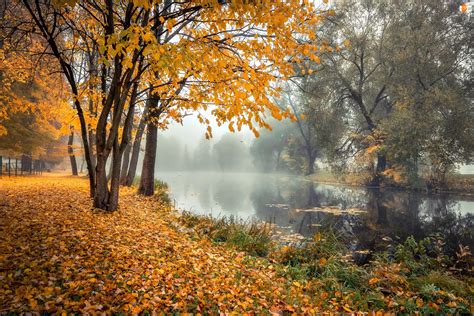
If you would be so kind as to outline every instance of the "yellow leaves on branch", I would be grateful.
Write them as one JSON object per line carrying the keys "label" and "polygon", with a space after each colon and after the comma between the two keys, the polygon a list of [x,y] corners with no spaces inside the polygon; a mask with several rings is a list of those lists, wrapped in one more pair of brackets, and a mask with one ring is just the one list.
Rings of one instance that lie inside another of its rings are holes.
{"label": "yellow leaves on branch", "polygon": [[390,178],[396,183],[400,184],[405,180],[403,174],[403,170],[396,168],[389,168],[385,170],[384,170],[383,174],[388,178]]}
{"label": "yellow leaves on branch", "polygon": [[[209,106],[214,108],[213,114],[218,124],[228,124],[232,122],[238,126],[247,125],[252,130],[251,123],[261,127],[266,127],[263,114],[269,109],[273,117],[280,119],[290,116],[288,112],[281,112],[269,98],[279,95],[273,88],[275,81],[287,79],[294,74],[294,60],[309,60],[319,63],[317,44],[300,43],[298,39],[303,38],[315,39],[315,27],[324,17],[324,13],[316,10],[312,1],[305,1],[303,6],[299,1],[272,1],[268,0],[250,1],[232,1],[222,4],[215,0],[196,0],[188,3],[176,4],[173,12],[159,16],[158,20],[167,32],[158,40],[153,29],[153,19],[146,25],[135,24],[107,36],[97,34],[101,62],[111,66],[113,59],[119,56],[125,68],[133,67],[132,56],[134,52],[141,49],[149,65],[142,81],[152,84],[162,100],[172,100],[168,107],[175,107],[177,111],[165,111],[160,119],[164,122],[181,119],[184,112],[196,112]],[[186,21],[184,17],[174,13],[194,7],[200,5],[198,22]],[[133,5],[147,9],[163,3],[161,1],[134,0]],[[181,91],[179,97],[173,94],[177,86],[186,79],[186,88]],[[179,35],[170,39],[162,40],[177,31]]]}
{"label": "yellow leaves on branch", "polygon": [[[31,38],[27,48],[20,46],[12,47],[10,40],[4,40],[3,46],[0,50],[0,71],[1,75],[0,82],[0,136],[6,137],[8,142],[8,129],[4,126],[9,125],[11,129],[26,129],[37,134],[37,138],[45,138],[57,140],[64,135],[62,127],[72,121],[74,117],[71,113],[71,106],[66,102],[67,96],[62,88],[65,84],[55,68],[51,64],[51,58],[47,57],[40,59],[36,57],[45,51],[45,45],[36,39]],[[5,145],[9,149],[14,151],[20,148],[15,143],[13,148],[5,143],[5,139],[0,141],[0,146]],[[40,148],[28,148],[34,153],[44,150]],[[19,139],[18,142],[29,142],[24,139]]]}
{"label": "yellow leaves on branch", "polygon": [[366,149],[366,153],[369,154],[375,153],[375,152],[379,150],[381,146],[379,145],[375,145],[371,146]]}

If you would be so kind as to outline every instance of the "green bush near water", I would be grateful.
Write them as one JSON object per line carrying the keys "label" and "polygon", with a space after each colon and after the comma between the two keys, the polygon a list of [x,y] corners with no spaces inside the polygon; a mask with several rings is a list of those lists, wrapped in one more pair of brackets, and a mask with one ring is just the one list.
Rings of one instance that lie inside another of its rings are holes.
{"label": "green bush near water", "polygon": [[362,266],[353,263],[350,252],[337,234],[331,229],[316,234],[312,239],[303,241],[295,246],[280,246],[271,240],[272,232],[269,225],[254,221],[244,221],[231,217],[216,218],[184,212],[180,217],[181,224],[194,230],[199,236],[206,236],[215,242],[225,243],[249,254],[249,263],[252,256],[266,257],[269,265],[274,266],[277,278],[282,278],[289,283],[305,284],[308,292],[313,292],[317,300],[322,300],[321,304],[329,308],[338,301],[348,302],[353,310],[396,310],[402,314],[411,314],[417,312],[424,314],[469,314],[473,295],[472,278],[464,273],[453,273],[449,268],[456,265],[463,258],[450,258],[444,255],[439,238],[434,237],[416,241],[412,236],[402,244],[396,245],[384,252],[376,254],[373,261]]}

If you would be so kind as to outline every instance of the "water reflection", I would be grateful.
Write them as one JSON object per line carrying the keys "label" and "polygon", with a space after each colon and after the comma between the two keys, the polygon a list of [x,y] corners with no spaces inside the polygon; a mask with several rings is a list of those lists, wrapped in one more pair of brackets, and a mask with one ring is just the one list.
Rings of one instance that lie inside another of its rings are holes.
{"label": "water reflection", "polygon": [[[387,237],[401,241],[412,235],[419,239],[434,233],[440,233],[445,237],[450,249],[456,249],[460,243],[474,248],[473,226],[474,214],[474,200],[469,198],[449,195],[426,195],[414,192],[380,189],[367,189],[315,183],[291,176],[250,174],[214,173],[159,173],[158,177],[169,184],[177,207],[202,214],[223,215],[232,215],[244,218],[254,217],[260,220],[270,221],[287,230],[309,236],[330,226],[348,239],[354,249],[376,249],[383,246]],[[335,214],[336,209],[346,211]],[[322,208],[332,212],[322,212]],[[358,210],[365,211],[358,214]]]}

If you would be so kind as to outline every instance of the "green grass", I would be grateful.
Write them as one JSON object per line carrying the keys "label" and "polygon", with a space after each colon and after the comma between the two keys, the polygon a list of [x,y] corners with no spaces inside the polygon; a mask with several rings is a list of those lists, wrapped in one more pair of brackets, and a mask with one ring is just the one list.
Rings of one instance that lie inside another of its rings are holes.
{"label": "green grass", "polygon": [[181,214],[179,220],[184,226],[189,228],[193,228],[195,232],[202,236],[205,235],[215,242],[226,243],[234,247],[239,250],[255,256],[267,256],[272,246],[271,237],[271,230],[270,225],[252,220],[244,220],[238,219],[232,216],[215,218],[216,217],[197,215],[186,211]]}
{"label": "green grass", "polygon": [[272,242],[270,226],[256,221],[243,221],[230,217],[215,218],[184,212],[179,219],[181,225],[191,228],[200,236],[205,236],[217,243],[223,243],[245,252],[249,255],[245,261],[249,266],[257,256],[266,258],[269,264],[275,269],[276,277],[290,284],[300,284],[317,299],[321,301],[321,305],[329,307],[338,299],[350,302],[351,310],[396,310],[402,313],[420,312],[430,314],[462,314],[469,311],[473,295],[472,281],[467,270],[464,274],[454,274],[449,270],[458,262],[460,258],[449,258],[442,253],[439,239],[435,237],[417,241],[413,238],[409,238],[393,250],[377,254],[374,261],[361,267],[351,260],[350,252],[337,234],[331,229],[318,233],[311,239],[305,240],[293,246],[282,246]]}
{"label": "green grass", "polygon": [[444,273],[434,270],[436,271],[429,271],[427,275],[412,278],[408,281],[413,285],[413,288],[426,296],[434,293],[432,292],[438,290],[442,289],[445,291],[453,293],[458,296],[465,297],[472,296],[474,289],[470,289],[467,284],[474,284],[472,279],[468,282],[463,282],[449,274]]}
{"label": "green grass", "polygon": [[[452,267],[459,266],[459,262],[473,259],[470,255],[452,258],[444,255],[442,248],[443,242],[436,236],[417,241],[412,237],[408,238],[405,242],[396,246],[394,251],[388,251],[377,254],[374,261],[363,266],[356,265],[348,256],[349,252],[334,232],[328,230],[318,234],[311,240],[301,244],[297,247],[284,247],[272,253],[272,259],[285,267],[278,271],[282,277],[304,283],[306,279],[316,281],[318,288],[312,289],[316,292],[323,291],[337,296],[337,293],[346,293],[352,295],[352,307],[361,310],[385,310],[395,306],[399,310],[410,314],[417,311],[423,314],[462,314],[468,312],[473,298],[472,278],[469,264],[463,271],[452,272]],[[331,300],[326,302],[331,305]]]}

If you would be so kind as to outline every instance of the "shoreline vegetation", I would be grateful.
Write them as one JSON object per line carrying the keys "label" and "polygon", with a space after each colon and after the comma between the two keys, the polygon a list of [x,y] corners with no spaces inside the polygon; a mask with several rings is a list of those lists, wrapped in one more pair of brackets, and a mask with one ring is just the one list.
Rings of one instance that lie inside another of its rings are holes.
{"label": "shoreline vegetation", "polygon": [[41,177],[0,178],[0,244],[0,313],[32,311],[61,314],[75,312],[102,313],[149,314],[154,312],[193,313],[220,313],[289,315],[298,314],[372,312],[408,314],[470,314],[473,310],[473,293],[472,256],[469,249],[460,247],[455,257],[450,258],[443,254],[443,241],[436,236],[418,241],[411,238],[376,255],[368,264],[358,265],[353,262],[347,249],[336,234],[330,231],[319,233],[307,240],[297,240],[283,246],[272,237],[272,227],[268,224],[228,218],[214,218],[172,211],[164,183],[156,185],[160,194],[154,197],[138,196],[133,189],[123,187],[119,211],[110,214],[91,207],[85,179],[54,175]]}
{"label": "shoreline vegetation", "polygon": [[[383,185],[377,187],[382,188],[412,191],[430,194],[452,194],[464,196],[474,196],[474,174],[460,174],[454,173],[447,176],[445,187],[435,190],[428,190],[426,184],[426,179],[421,179],[420,184],[416,187],[400,184],[392,184],[390,183]],[[354,174],[356,173],[338,175],[322,168],[314,173],[303,178],[319,183],[333,184],[350,186],[368,188],[372,187],[367,184],[367,177],[362,174]]]}

